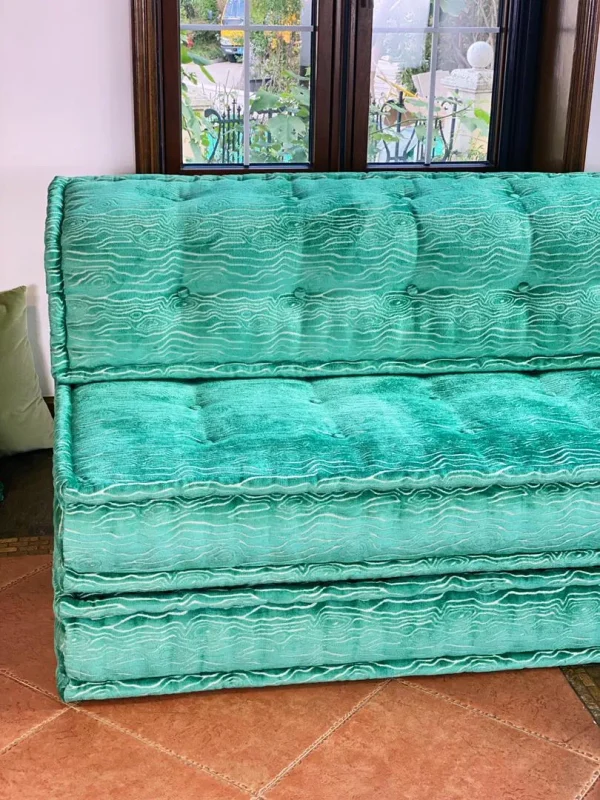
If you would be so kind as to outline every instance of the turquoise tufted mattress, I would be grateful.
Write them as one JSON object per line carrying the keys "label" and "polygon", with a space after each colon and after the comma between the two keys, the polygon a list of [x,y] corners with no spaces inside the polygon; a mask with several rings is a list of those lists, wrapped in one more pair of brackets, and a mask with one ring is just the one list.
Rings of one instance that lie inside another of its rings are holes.
{"label": "turquoise tufted mattress", "polygon": [[236,589],[58,600],[59,688],[71,700],[285,683],[469,671],[600,661],[600,591],[599,570],[565,570],[519,573],[510,572],[280,587]]}
{"label": "turquoise tufted mattress", "polygon": [[341,175],[286,175],[57,179],[51,188],[46,243],[55,373],[60,381],[74,383],[125,378],[290,377],[551,368],[600,366],[600,175],[479,174]]}
{"label": "turquoise tufted mattress", "polygon": [[51,188],[46,243],[56,395],[56,539],[55,572],[59,688],[71,700],[214,688],[600,661],[600,177],[595,175],[429,175],[411,176],[277,176],[178,178],[57,179]]}
{"label": "turquoise tufted mattress", "polygon": [[[311,567],[329,580],[329,563],[348,564],[353,578],[358,564],[367,564],[366,578],[383,562],[388,577],[391,561],[494,555],[505,557],[544,552],[550,558],[565,550],[600,550],[600,415],[600,371],[586,370],[523,375],[519,373],[311,380],[155,381],[119,381],[58,388],[61,414],[56,461],[57,496],[61,502],[60,530],[64,560],[76,574],[142,573],[131,584],[137,590],[155,587],[156,573],[202,570],[193,586],[243,583],[248,570],[270,566],[269,579],[287,582],[290,567]],[[396,575],[411,574],[410,567],[398,565]],[[200,577],[215,569],[219,578]]]}

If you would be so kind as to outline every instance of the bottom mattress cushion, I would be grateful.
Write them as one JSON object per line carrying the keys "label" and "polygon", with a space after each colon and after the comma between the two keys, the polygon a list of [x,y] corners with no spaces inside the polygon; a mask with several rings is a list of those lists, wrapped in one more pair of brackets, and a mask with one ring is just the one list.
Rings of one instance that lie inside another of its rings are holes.
{"label": "bottom mattress cushion", "polygon": [[[127,381],[58,388],[56,464],[57,533],[65,580],[73,591],[139,591],[293,581],[383,577],[469,569],[466,561],[473,559],[472,569],[511,569],[596,564],[600,544],[600,371],[582,370],[531,375],[511,373],[299,380]],[[565,562],[566,552],[580,554]]]}
{"label": "bottom mattress cushion", "polygon": [[[351,665],[360,666],[358,677],[368,677],[368,665],[387,666],[388,674],[429,664],[428,672],[450,671],[454,661],[466,669],[487,659],[514,659],[534,665],[540,654],[564,650],[562,664],[588,650],[587,657],[597,661],[600,650],[600,568],[441,576],[428,578],[220,590],[79,598],[59,595],[56,604],[60,683],[67,699],[120,695],[201,688],[305,680],[307,676],[353,677]],[[183,679],[193,675],[197,685]]]}

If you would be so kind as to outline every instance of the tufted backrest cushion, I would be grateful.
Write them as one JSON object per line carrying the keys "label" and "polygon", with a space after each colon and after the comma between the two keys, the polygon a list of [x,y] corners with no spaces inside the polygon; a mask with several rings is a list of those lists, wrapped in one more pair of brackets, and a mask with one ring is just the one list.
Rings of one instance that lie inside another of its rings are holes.
{"label": "tufted backrest cushion", "polygon": [[600,175],[486,174],[372,174],[90,178],[56,179],[50,189],[46,240],[54,373],[61,382],[140,377],[311,376],[600,366]]}

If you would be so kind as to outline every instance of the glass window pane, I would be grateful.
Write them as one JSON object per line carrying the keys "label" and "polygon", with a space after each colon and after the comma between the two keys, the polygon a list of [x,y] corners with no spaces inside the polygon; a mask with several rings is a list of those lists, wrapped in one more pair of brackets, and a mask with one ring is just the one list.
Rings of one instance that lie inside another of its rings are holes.
{"label": "glass window pane", "polygon": [[251,23],[257,25],[308,26],[312,24],[312,0],[251,0]]}
{"label": "glass window pane", "polygon": [[[182,125],[184,163],[209,165],[308,164],[311,158],[312,28],[313,0],[179,0],[181,15]],[[282,30],[268,31],[252,30],[252,26],[281,26]],[[192,25],[205,26],[210,29],[189,29]],[[306,31],[293,30],[293,26],[307,27]],[[210,30],[211,24],[221,26],[216,30]]]}
{"label": "glass window pane", "polygon": [[[182,25],[189,24],[220,24],[223,6],[218,0],[180,0],[180,19]],[[234,2],[239,2],[243,5],[244,0],[234,0]]]}
{"label": "glass window pane", "polygon": [[374,30],[381,28],[414,27],[422,28],[427,26],[432,22],[433,0],[374,0],[373,21]]}
{"label": "glass window pane", "polygon": [[261,31],[250,33],[250,163],[279,163],[283,164],[306,163],[310,161],[310,123],[311,103],[310,80],[311,48],[311,34],[289,31],[266,32]]}
{"label": "glass window pane", "polygon": [[244,96],[244,31],[235,30],[183,32],[181,52],[182,64],[182,118],[183,154],[185,163],[216,164],[242,164],[244,159],[244,135],[243,128]]}
{"label": "glass window pane", "polygon": [[499,26],[499,10],[500,0],[440,0],[440,26],[469,27],[476,27],[493,28]]}
{"label": "glass window pane", "polygon": [[417,33],[393,34],[374,34],[372,47],[368,163],[395,164],[424,162],[427,137],[428,100],[431,80],[430,61],[432,34]]}
{"label": "glass window pane", "polygon": [[441,34],[439,38],[438,55],[438,68],[446,74],[436,95],[434,116],[433,161],[440,162],[464,161],[479,162],[487,160],[494,75],[494,62],[496,42],[496,34],[464,34]]}

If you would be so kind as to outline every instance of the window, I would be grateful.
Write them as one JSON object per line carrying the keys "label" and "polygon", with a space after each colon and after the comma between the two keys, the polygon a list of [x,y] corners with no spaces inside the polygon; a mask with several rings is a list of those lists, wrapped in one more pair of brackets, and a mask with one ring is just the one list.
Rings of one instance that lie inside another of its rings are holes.
{"label": "window", "polygon": [[311,0],[194,0],[181,0],[182,142],[184,163],[230,165],[277,164],[309,164],[311,160],[312,77],[314,26]]}
{"label": "window", "polygon": [[245,172],[269,170],[495,169],[523,168],[533,120],[535,68],[542,5],[525,0],[155,0],[161,54],[157,95],[162,97],[162,143],[165,172]]}
{"label": "window", "polygon": [[371,43],[370,110],[368,152],[368,164],[388,164],[468,162],[484,163],[488,161],[496,55],[501,30],[499,0],[375,0]]}

